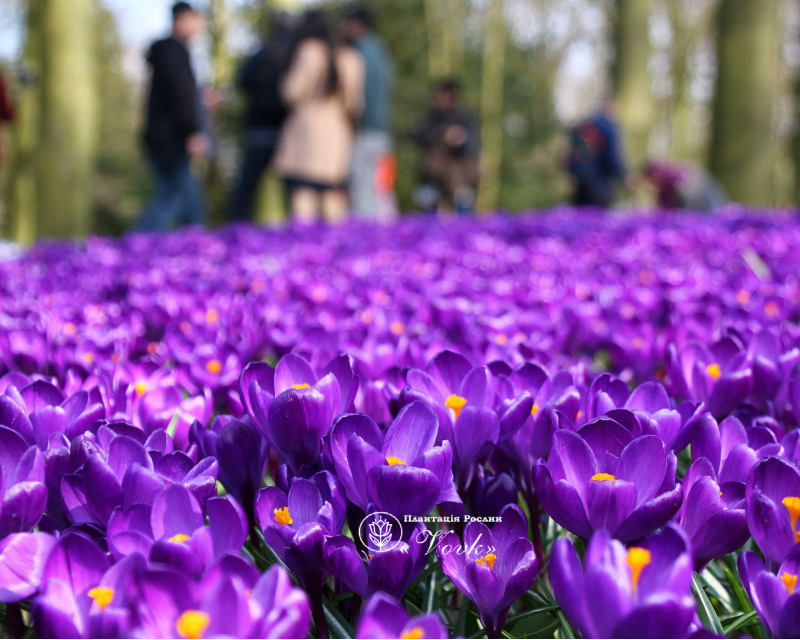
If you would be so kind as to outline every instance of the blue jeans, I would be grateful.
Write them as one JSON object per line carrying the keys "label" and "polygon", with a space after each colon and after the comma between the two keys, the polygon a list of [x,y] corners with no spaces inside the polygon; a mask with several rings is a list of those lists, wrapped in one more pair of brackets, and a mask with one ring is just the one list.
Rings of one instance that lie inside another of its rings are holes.
{"label": "blue jeans", "polygon": [[186,224],[193,225],[204,225],[206,221],[206,210],[200,187],[192,174],[188,158],[177,165],[168,165],[158,158],[151,156],[150,160],[155,184],[155,189],[151,199],[136,225],[137,230],[150,231],[162,231]]}

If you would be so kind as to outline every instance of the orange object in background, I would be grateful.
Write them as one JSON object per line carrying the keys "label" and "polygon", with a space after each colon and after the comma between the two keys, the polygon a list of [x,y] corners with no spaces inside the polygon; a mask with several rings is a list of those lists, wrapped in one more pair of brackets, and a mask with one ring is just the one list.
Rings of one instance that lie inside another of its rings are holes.
{"label": "orange object in background", "polygon": [[393,192],[396,182],[397,172],[397,161],[395,156],[390,153],[385,153],[380,158],[378,162],[375,174],[375,189],[380,193]]}

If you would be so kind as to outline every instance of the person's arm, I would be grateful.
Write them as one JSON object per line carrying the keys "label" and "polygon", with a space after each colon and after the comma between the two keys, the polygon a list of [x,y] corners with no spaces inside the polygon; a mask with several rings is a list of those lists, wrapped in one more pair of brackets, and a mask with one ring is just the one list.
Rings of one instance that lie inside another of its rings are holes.
{"label": "person's arm", "polygon": [[363,58],[354,49],[344,53],[343,58],[346,63],[339,66],[342,71],[342,76],[340,80],[342,84],[344,104],[347,114],[354,120],[358,118],[362,112],[364,107],[364,88],[365,68]]}
{"label": "person's arm", "polygon": [[328,64],[326,46],[319,41],[309,40],[300,46],[292,63],[281,84],[281,92],[284,102],[290,107],[306,101],[312,97],[319,83],[323,73],[327,72]]}
{"label": "person's arm", "polygon": [[440,124],[434,120],[431,113],[428,113],[424,120],[418,128],[412,135],[412,139],[416,144],[424,149],[432,146],[441,136],[442,133]]}

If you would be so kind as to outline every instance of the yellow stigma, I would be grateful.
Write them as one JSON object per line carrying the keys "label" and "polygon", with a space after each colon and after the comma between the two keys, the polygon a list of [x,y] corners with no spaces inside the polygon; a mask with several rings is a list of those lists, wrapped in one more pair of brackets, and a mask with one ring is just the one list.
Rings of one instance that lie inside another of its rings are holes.
{"label": "yellow stigma", "polygon": [[147,392],[148,388],[147,382],[143,381],[137,381],[134,385],[135,390],[138,396],[142,396]]}
{"label": "yellow stigma", "polygon": [[505,346],[508,342],[508,337],[504,334],[498,334],[495,338],[496,343],[501,346]]}
{"label": "yellow stigma", "polygon": [[176,622],[176,629],[181,637],[193,640],[197,640],[203,637],[203,634],[210,623],[210,617],[207,613],[197,610],[188,610],[183,612]]}
{"label": "yellow stigma", "polygon": [[289,512],[288,506],[279,509],[275,507],[274,511],[275,521],[282,525],[289,525],[293,524],[293,520]]}
{"label": "yellow stigma", "polygon": [[632,590],[635,591],[642,571],[652,561],[652,555],[649,549],[638,547],[633,547],[628,550],[626,561],[630,568],[631,574]]}
{"label": "yellow stigma", "polygon": [[360,321],[365,324],[370,324],[373,320],[373,316],[370,310],[364,310],[360,315]]}
{"label": "yellow stigma", "polygon": [[94,362],[95,358],[94,354],[91,352],[84,352],[82,355],[82,360],[87,364],[91,364]]}
{"label": "yellow stigma", "polygon": [[172,537],[168,538],[168,542],[175,543],[181,543],[186,541],[190,539],[189,535],[179,533],[172,536]]}
{"label": "yellow stigma", "polygon": [[406,465],[406,463],[402,460],[396,457],[390,456],[386,458],[387,461],[390,466],[401,465]]}
{"label": "yellow stigma", "polygon": [[214,324],[218,322],[219,318],[219,312],[215,309],[209,309],[206,313],[206,319],[209,324]]}
{"label": "yellow stigma", "polygon": [[632,345],[635,349],[640,350],[644,347],[645,343],[644,339],[640,337],[636,337],[632,342]]}
{"label": "yellow stigma", "polygon": [[205,367],[208,372],[216,375],[220,373],[222,369],[222,364],[220,360],[216,359],[212,359],[206,363]]}
{"label": "yellow stigma", "polygon": [[459,417],[460,413],[463,408],[467,403],[466,399],[457,395],[453,394],[448,397],[445,401],[445,407],[448,408],[453,409],[455,413],[456,419]]}
{"label": "yellow stigma", "polygon": [[602,473],[597,473],[592,476],[590,480],[601,481],[615,481],[616,479],[614,475],[606,473],[600,472]]}
{"label": "yellow stigma", "polygon": [[187,334],[191,331],[192,326],[189,322],[185,321],[184,321],[180,323],[179,327],[182,333]]}
{"label": "yellow stigma", "polygon": [[393,321],[390,326],[390,331],[397,336],[402,335],[405,331],[405,323],[398,321]]}
{"label": "yellow stigma", "polygon": [[579,410],[576,417],[579,419],[583,417],[583,415],[584,415],[582,410]]}
{"label": "yellow stigma", "polygon": [[736,295],[736,299],[738,303],[742,305],[746,305],[751,299],[751,295],[748,291],[744,290],[739,290]]}
{"label": "yellow stigma", "polygon": [[798,576],[787,573],[789,572],[784,572],[780,577],[780,579],[783,583],[788,593],[791,595],[794,593],[797,584]]}
{"label": "yellow stigma", "polygon": [[716,363],[711,363],[706,368],[706,372],[710,375],[713,380],[717,380],[722,374],[720,366]]}
{"label": "yellow stigma", "polygon": [[423,628],[419,626],[413,626],[410,630],[403,632],[400,636],[400,640],[417,640],[424,639],[425,637]]}
{"label": "yellow stigma", "polygon": [[531,411],[531,416],[536,416],[540,410],[540,408],[538,404],[533,404]]}
{"label": "yellow stigma", "polygon": [[156,355],[158,353],[159,347],[159,343],[155,342],[150,342],[149,344],[148,342],[147,350],[148,354],[152,355]]}
{"label": "yellow stigma", "polygon": [[495,554],[490,553],[476,560],[476,563],[482,566],[486,566],[492,570],[497,557]]}
{"label": "yellow stigma", "polygon": [[297,390],[302,390],[306,389],[311,388],[311,385],[306,383],[301,383],[299,384],[293,384],[290,388]]}
{"label": "yellow stigma", "polygon": [[782,503],[786,508],[790,517],[792,532],[796,530],[797,523],[800,516],[800,497],[788,496],[783,499]]}
{"label": "yellow stigma", "polygon": [[107,587],[96,587],[89,590],[88,593],[89,597],[97,604],[101,611],[105,610],[112,601],[115,593],[113,588]]}
{"label": "yellow stigma", "polygon": [[64,331],[66,335],[70,336],[74,336],[77,332],[77,328],[75,324],[71,322],[69,322],[64,325]]}

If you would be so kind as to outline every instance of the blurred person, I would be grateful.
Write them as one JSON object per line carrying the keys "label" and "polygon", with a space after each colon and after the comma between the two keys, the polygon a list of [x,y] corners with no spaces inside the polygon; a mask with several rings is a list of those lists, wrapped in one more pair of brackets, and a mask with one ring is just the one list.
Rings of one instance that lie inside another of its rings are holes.
{"label": "blurred person", "polygon": [[615,181],[624,182],[626,173],[615,116],[615,107],[613,99],[606,99],[601,112],[576,126],[570,133],[570,149],[567,161],[567,169],[573,178],[574,186],[572,204],[579,206],[591,206],[608,208],[613,201]]}
{"label": "blurred person", "polygon": [[649,160],[645,165],[642,174],[655,186],[658,206],[663,209],[686,209],[694,211],[709,211],[726,204],[727,199],[721,186],[712,176],[697,166],[686,164],[681,164],[655,160]]}
{"label": "blurred person", "polygon": [[172,32],[170,36],[153,44],[146,58],[151,68],[151,80],[147,108],[144,142],[155,181],[155,189],[151,200],[137,224],[140,230],[164,230],[180,224],[204,224],[206,219],[205,205],[201,189],[192,172],[192,162],[204,159],[209,152],[209,142],[204,129],[207,123],[187,46],[204,28],[204,18],[187,2],[178,2],[172,6]]}
{"label": "blurred person", "polygon": [[471,213],[474,208],[476,191],[479,179],[479,137],[476,119],[470,111],[459,105],[460,86],[454,79],[441,81],[436,89],[434,105],[413,137],[418,146],[424,151],[420,174],[422,185],[414,192],[417,203],[424,211],[435,212],[444,203],[455,208],[458,213]]}
{"label": "blurred person", "polygon": [[[391,200],[391,188],[384,177],[392,162],[390,126],[394,79],[394,68],[391,56],[383,41],[376,33],[373,15],[365,7],[355,6],[346,12],[342,25],[344,34],[364,59],[364,105],[353,147],[350,181],[351,211],[367,219],[387,219],[393,215]],[[387,186],[389,189],[389,203],[385,202]]]}
{"label": "blurred person", "polygon": [[262,177],[271,164],[278,146],[281,128],[288,113],[280,92],[281,75],[285,64],[285,60],[291,41],[291,15],[286,12],[279,12],[274,17],[270,34],[259,50],[244,63],[237,76],[237,87],[246,97],[248,105],[245,129],[245,146],[237,185],[232,199],[230,216],[233,221],[248,221],[254,218],[254,203]]}
{"label": "blurred person", "polygon": [[346,181],[350,162],[355,122],[362,112],[364,64],[359,54],[352,48],[338,45],[322,11],[310,11],[302,17],[295,33],[281,85],[281,94],[291,113],[284,124],[275,160],[275,168],[284,180],[292,211],[296,219],[306,223],[315,221],[321,214],[327,222],[338,223],[346,217],[348,206]]}
{"label": "blurred person", "polygon": [[[4,77],[0,72],[0,128],[2,128],[2,124],[10,122],[15,118],[15,110],[8,93]],[[2,164],[2,149],[0,146],[0,164]]]}

